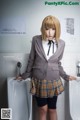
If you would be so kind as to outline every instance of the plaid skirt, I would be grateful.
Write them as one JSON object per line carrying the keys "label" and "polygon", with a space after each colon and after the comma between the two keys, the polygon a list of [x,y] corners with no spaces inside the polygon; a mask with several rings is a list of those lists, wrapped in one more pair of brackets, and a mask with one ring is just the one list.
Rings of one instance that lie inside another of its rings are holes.
{"label": "plaid skirt", "polygon": [[34,95],[38,97],[45,98],[56,96],[60,94],[64,91],[64,87],[62,82],[61,79],[57,80],[44,80],[46,79],[42,80],[32,79],[31,82],[31,87],[30,92],[33,96]]}

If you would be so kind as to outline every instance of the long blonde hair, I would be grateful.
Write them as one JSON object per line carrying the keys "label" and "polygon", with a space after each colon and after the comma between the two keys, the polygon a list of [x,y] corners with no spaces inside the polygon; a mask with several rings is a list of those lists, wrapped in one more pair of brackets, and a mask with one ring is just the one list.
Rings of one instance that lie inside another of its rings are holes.
{"label": "long blonde hair", "polygon": [[55,38],[57,41],[57,43],[60,37],[61,29],[59,20],[55,17],[51,15],[50,15],[46,17],[45,17],[42,22],[41,31],[42,35],[42,39],[46,40],[46,32],[45,34],[46,28],[50,29],[48,28],[55,28],[56,32],[55,33]]}

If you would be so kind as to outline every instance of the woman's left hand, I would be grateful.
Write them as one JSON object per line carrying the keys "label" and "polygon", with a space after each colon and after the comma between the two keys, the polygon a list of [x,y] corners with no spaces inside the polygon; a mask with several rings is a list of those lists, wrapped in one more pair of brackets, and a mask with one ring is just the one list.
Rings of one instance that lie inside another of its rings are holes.
{"label": "woman's left hand", "polygon": [[78,79],[74,76],[69,76],[69,80],[71,81],[72,80],[76,80]]}

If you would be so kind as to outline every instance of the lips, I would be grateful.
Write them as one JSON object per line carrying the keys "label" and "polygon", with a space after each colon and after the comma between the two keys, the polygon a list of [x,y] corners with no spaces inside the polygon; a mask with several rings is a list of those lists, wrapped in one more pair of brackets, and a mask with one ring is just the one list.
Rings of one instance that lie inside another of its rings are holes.
{"label": "lips", "polygon": [[54,37],[52,36],[47,37],[52,39]]}
{"label": "lips", "polygon": [[54,36],[50,36],[48,37],[52,37]]}

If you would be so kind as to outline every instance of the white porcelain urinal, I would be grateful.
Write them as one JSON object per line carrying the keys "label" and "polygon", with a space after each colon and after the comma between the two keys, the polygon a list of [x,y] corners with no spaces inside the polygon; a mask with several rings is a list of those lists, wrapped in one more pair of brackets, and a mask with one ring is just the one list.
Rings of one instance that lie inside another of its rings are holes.
{"label": "white porcelain urinal", "polygon": [[7,86],[8,90],[8,107],[12,109],[12,120],[32,120],[32,97],[30,93],[29,94],[30,84],[30,80],[28,79],[20,81],[18,80],[14,80],[14,78],[8,78],[7,80],[7,84],[8,88]]}
{"label": "white porcelain urinal", "polygon": [[77,80],[71,81],[69,83],[69,93],[70,107],[70,113],[72,120],[80,120],[80,78],[77,77]]}

